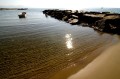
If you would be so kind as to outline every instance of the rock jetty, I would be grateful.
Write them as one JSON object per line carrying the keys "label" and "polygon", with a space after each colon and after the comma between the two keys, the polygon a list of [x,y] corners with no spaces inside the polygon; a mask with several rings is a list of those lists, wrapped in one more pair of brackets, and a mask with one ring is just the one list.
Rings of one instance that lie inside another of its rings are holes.
{"label": "rock jetty", "polygon": [[104,32],[112,33],[116,34],[120,34],[120,14],[116,13],[104,12],[87,12],[75,10],[76,11],[68,10],[63,10],[56,9],[52,10],[44,10],[43,12],[46,16],[50,16],[55,18],[56,19],[64,21],[73,25],[77,25],[88,26],[94,28],[96,30],[98,30]]}

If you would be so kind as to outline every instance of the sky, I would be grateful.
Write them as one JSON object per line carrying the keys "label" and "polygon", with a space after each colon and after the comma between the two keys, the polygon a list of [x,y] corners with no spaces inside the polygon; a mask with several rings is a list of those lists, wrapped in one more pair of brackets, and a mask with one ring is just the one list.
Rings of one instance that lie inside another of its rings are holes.
{"label": "sky", "polygon": [[120,0],[0,0],[0,8],[1,6],[4,7],[20,7],[35,8],[62,8],[71,9],[86,8],[99,8],[103,7],[108,8],[120,8]]}

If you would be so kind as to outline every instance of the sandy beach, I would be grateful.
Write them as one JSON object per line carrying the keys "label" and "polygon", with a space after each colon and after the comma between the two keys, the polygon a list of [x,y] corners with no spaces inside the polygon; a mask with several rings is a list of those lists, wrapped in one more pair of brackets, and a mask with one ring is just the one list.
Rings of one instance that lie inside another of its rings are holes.
{"label": "sandy beach", "polygon": [[93,61],[84,68],[83,69],[79,71],[75,74],[69,77],[68,79],[120,79],[120,74],[119,76],[120,70],[120,63],[119,59],[120,55],[120,51],[119,46],[120,48],[120,43],[116,45],[111,47],[105,51]]}

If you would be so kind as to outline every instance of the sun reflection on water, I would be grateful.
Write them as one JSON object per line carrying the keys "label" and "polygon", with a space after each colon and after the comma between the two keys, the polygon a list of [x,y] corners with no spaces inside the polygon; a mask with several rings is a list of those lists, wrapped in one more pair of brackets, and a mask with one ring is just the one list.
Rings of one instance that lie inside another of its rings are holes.
{"label": "sun reflection on water", "polygon": [[68,49],[72,49],[73,47],[71,34],[67,34],[65,35],[66,41],[66,45]]}

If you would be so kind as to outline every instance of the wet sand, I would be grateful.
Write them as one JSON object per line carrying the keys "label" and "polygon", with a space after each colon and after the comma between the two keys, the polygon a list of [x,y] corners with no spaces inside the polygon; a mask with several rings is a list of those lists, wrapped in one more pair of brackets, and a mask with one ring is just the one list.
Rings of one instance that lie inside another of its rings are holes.
{"label": "wet sand", "polygon": [[69,77],[68,79],[120,79],[120,74],[119,76],[120,70],[120,60],[119,62],[120,56],[120,50],[119,46],[120,48],[120,43],[116,45],[111,47],[105,51],[93,61],[84,68],[75,74]]}

